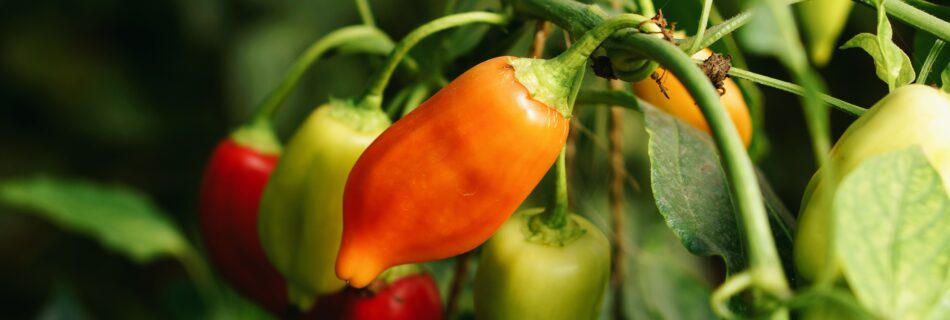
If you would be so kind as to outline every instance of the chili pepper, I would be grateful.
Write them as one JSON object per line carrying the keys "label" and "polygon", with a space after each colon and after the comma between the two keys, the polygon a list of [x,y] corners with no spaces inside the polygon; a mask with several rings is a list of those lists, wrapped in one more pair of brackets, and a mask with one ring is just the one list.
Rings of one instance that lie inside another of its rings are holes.
{"label": "chili pepper", "polygon": [[364,152],[350,173],[344,194],[344,231],[336,269],[338,276],[357,288],[367,286],[382,270],[394,265],[422,262],[450,257],[472,249],[486,240],[515,210],[528,195],[554,161],[565,141],[568,131],[572,90],[590,54],[605,38],[618,29],[636,27],[657,28],[647,18],[628,14],[615,17],[590,31],[568,50],[552,60],[497,57],[474,66],[388,129]]}
{"label": "chili pepper", "polygon": [[285,152],[264,192],[261,203],[259,220],[260,240],[270,260],[287,279],[291,301],[306,311],[316,296],[336,291],[344,286],[344,282],[336,278],[332,270],[340,236],[343,186],[350,168],[363,151],[390,122],[385,114],[378,110],[361,110],[344,101],[332,101],[328,104],[317,108],[304,122],[289,141]]}
{"label": "chili pepper", "polygon": [[277,315],[284,311],[288,303],[287,291],[284,279],[267,259],[259,242],[257,225],[259,204],[265,186],[280,156],[281,146],[273,132],[270,119],[305,72],[324,53],[330,49],[356,42],[372,44],[351,48],[350,52],[382,53],[389,50],[393,45],[386,35],[374,28],[359,26],[342,28],[329,34],[317,41],[296,61],[282,84],[265,100],[249,123],[241,127],[216,147],[204,174],[200,198],[200,217],[203,240],[216,270],[241,293]]}
{"label": "chili pepper", "polygon": [[[697,128],[709,133],[710,129],[695,101],[680,81],[674,76],[662,68],[657,68],[656,73],[660,78],[659,80],[645,79],[632,84],[636,95],[658,108]],[[744,144],[748,147],[752,137],[752,127],[750,113],[741,91],[736,83],[730,78],[724,78],[722,85],[723,94],[720,99],[730,116]],[[695,53],[692,58],[707,59],[713,52],[708,49]]]}
{"label": "chili pepper", "polygon": [[610,274],[610,243],[598,228],[582,217],[571,213],[568,222],[572,227],[556,229],[546,225],[542,220],[544,209],[538,208],[517,212],[499,229],[483,247],[475,281],[475,311],[477,319],[597,319]]}
{"label": "chili pepper", "polygon": [[331,295],[321,297],[312,311],[303,316],[304,319],[376,320],[413,320],[417,319],[430,320],[439,320],[443,318],[443,312],[438,287],[432,276],[425,272],[419,265],[403,265],[389,269],[365,289],[345,288]]}
{"label": "chili pepper", "polygon": [[818,1],[808,1],[798,4],[797,12],[810,55],[814,65],[823,66],[828,63],[836,46],[836,42],[846,24],[853,2],[849,0],[822,0]]}
{"label": "chili pepper", "polygon": [[258,241],[256,222],[259,200],[267,180],[277,161],[280,147],[260,149],[242,142],[231,136],[218,144],[214,151],[204,174],[200,197],[200,217],[202,237],[214,266],[240,293],[256,302],[269,311],[276,313],[281,312],[287,304],[287,296],[283,278],[270,264],[263,252]]}
{"label": "chili pepper", "polygon": [[470,23],[503,23],[508,20],[497,14],[474,12],[443,17],[426,24],[415,30],[394,47],[384,67],[375,74],[367,93],[357,99],[333,99],[326,105],[316,108],[293,135],[265,190],[260,209],[259,228],[261,242],[269,259],[287,279],[291,302],[304,310],[311,309],[315,296],[332,293],[343,287],[345,283],[337,278],[333,270],[340,243],[342,223],[343,190],[348,174],[362,152],[391,122],[380,106],[382,92],[392,72],[412,47],[426,36],[441,30]]}
{"label": "chili pepper", "polygon": [[[934,88],[922,85],[906,85],[895,90],[879,101],[866,113],[849,127],[834,146],[829,164],[834,168],[835,182],[822,181],[820,172],[814,175],[805,193],[794,249],[795,260],[799,273],[806,279],[814,281],[826,263],[834,263],[833,269],[837,270],[837,261],[827,261],[827,248],[831,245],[829,235],[831,220],[832,201],[837,184],[863,161],[874,156],[916,145],[920,146],[933,166],[940,174],[945,185],[950,182],[950,102],[950,96]],[[831,192],[825,192],[823,188],[831,188]]]}

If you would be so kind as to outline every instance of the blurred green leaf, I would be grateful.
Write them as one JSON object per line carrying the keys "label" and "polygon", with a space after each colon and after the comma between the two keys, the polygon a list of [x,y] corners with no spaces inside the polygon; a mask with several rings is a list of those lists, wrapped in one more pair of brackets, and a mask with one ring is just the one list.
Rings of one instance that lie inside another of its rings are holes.
{"label": "blurred green leaf", "polygon": [[56,287],[49,300],[41,312],[37,317],[38,320],[77,320],[90,319],[88,313],[79,300],[71,290],[63,287]]}
{"label": "blurred green leaf", "polygon": [[945,318],[946,314],[938,315],[939,301],[950,293],[950,202],[938,172],[932,167],[921,149],[917,146],[874,157],[865,161],[843,180],[835,195],[834,209],[836,233],[835,241],[848,282],[863,305],[881,317],[889,319],[932,319]]}
{"label": "blurred green leaf", "polygon": [[[775,14],[764,1],[758,1],[746,0],[747,3],[753,3],[747,9],[752,10],[752,17],[746,26],[737,30],[737,38],[742,44],[744,49],[747,49],[749,53],[764,55],[779,55],[787,50],[787,43],[783,42],[783,37],[779,36],[782,32],[776,22]],[[785,14],[791,16],[791,12],[780,12],[777,14]]]}
{"label": "blurred green leaf", "polygon": [[208,319],[221,320],[235,319],[252,320],[262,320],[275,319],[273,316],[256,304],[242,297],[232,290],[224,290],[216,304],[211,309]]}
{"label": "blurred green leaf", "polygon": [[[673,320],[678,319],[711,319],[715,318],[709,303],[711,292],[709,285],[701,280],[701,275],[697,274],[683,265],[683,259],[670,252],[676,252],[675,241],[667,232],[661,233],[655,228],[647,237],[642,245],[641,250],[637,255],[629,255],[628,262],[635,264],[635,273],[630,273],[624,284],[627,292],[638,290],[642,293],[644,299],[654,318]],[[635,314],[636,304],[625,302],[625,306],[628,310],[626,314]]]}
{"label": "blurred green leaf", "polygon": [[178,228],[145,196],[127,187],[115,185],[103,185],[87,181],[62,179],[43,176],[0,182],[0,201],[11,206],[20,207],[49,220],[63,228],[93,237],[110,249],[127,255],[135,261],[144,263],[166,255],[181,256],[191,249]]}

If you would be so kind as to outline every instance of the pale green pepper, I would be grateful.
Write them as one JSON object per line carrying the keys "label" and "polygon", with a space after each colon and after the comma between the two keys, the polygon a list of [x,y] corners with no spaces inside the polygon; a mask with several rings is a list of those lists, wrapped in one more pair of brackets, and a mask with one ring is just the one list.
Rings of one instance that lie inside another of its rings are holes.
{"label": "pale green pepper", "polygon": [[798,4],[798,13],[801,26],[812,61],[816,66],[823,66],[828,63],[836,46],[836,42],[846,24],[853,4],[853,0],[810,0]]}
{"label": "pale green pepper", "polygon": [[[950,181],[950,96],[932,87],[921,85],[907,85],[897,89],[878,102],[865,114],[851,125],[838,141],[832,151],[830,165],[834,166],[834,174],[837,181],[827,183],[821,179],[821,173],[817,173],[812,179],[803,199],[800,221],[794,248],[795,262],[800,274],[807,280],[814,280],[826,264],[827,248],[831,245],[829,235],[831,220],[832,201],[837,184],[864,160],[879,155],[917,145],[921,147],[931,164],[940,174],[945,185]],[[832,188],[831,192],[825,192],[824,188]]]}
{"label": "pale green pepper", "polygon": [[287,280],[290,301],[305,310],[310,308],[316,296],[336,291],[344,286],[344,282],[335,276],[335,258],[339,249],[342,231],[342,206],[343,192],[348,174],[358,158],[368,146],[390,123],[385,113],[377,109],[361,109],[346,101],[335,100],[314,110],[290,140],[265,189],[261,203],[258,224],[261,243],[269,259]]}
{"label": "pale green pepper", "polygon": [[475,291],[475,310],[477,319],[527,319],[564,320],[596,319],[607,287],[610,274],[610,245],[603,233],[586,219],[574,214],[569,215],[565,226],[561,228],[552,228],[545,224],[542,216],[545,210],[539,208],[517,212],[500,228],[484,246],[476,276]]}

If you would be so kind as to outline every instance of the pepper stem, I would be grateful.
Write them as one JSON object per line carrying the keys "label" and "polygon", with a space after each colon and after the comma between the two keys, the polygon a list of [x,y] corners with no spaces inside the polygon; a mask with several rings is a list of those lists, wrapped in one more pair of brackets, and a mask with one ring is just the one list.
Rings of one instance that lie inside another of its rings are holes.
{"label": "pepper stem", "polygon": [[542,212],[526,216],[526,240],[532,242],[549,246],[555,246],[559,247],[567,245],[585,234],[587,230],[570,218],[566,163],[566,146],[561,151],[555,166],[556,173],[555,196],[546,208]]}
{"label": "pepper stem", "polygon": [[484,23],[496,25],[506,25],[510,18],[504,15],[486,12],[469,12],[446,16],[427,23],[414,30],[397,43],[391,52],[382,68],[378,69],[371,79],[370,83],[362,97],[357,100],[356,106],[372,109],[381,109],[383,91],[400,61],[405,57],[412,48],[422,40],[435,33],[450,28],[476,23]]}
{"label": "pepper stem", "polygon": [[544,60],[523,58],[513,60],[509,63],[515,68],[516,76],[520,83],[526,87],[534,99],[556,109],[566,117],[570,117],[572,111],[571,94],[579,81],[578,75],[583,69],[589,57],[603,42],[617,31],[627,28],[636,28],[637,32],[658,33],[662,30],[651,19],[635,14],[620,14],[606,20],[587,32],[568,49],[556,57],[549,60]]}
{"label": "pepper stem", "polygon": [[650,33],[658,33],[662,30],[649,18],[636,14],[621,14],[609,18],[586,33],[575,43],[568,49],[561,54],[551,60],[550,63],[558,65],[564,68],[572,69],[576,70],[583,66],[586,62],[589,56],[608,38],[619,30],[627,28],[635,28],[639,31]]}
{"label": "pepper stem", "polygon": [[269,122],[309,68],[327,52],[342,45],[354,42],[374,41],[388,45],[382,47],[391,47],[391,41],[387,35],[375,27],[361,25],[341,28],[326,35],[312,44],[294,63],[289,72],[278,88],[274,90],[258,108],[250,122],[255,123]]}
{"label": "pepper stem", "polygon": [[569,203],[567,177],[566,164],[566,146],[561,151],[555,165],[556,171],[555,195],[542,217],[544,223],[549,227],[553,229],[559,229],[564,227],[567,223],[569,212]]}

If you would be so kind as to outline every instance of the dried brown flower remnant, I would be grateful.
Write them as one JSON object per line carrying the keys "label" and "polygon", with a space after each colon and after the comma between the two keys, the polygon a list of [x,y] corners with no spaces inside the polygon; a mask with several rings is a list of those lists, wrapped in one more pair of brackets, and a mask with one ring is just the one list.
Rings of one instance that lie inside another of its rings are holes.
{"label": "dried brown flower remnant", "polygon": [[721,96],[725,94],[724,81],[728,76],[728,72],[731,68],[731,57],[727,55],[725,56],[718,53],[714,53],[705,60],[701,66],[701,68],[705,73]]}
{"label": "dried brown flower remnant", "polygon": [[644,21],[641,25],[649,22],[655,23],[661,30],[660,33],[663,35],[664,39],[672,43],[675,41],[673,35],[675,31],[676,22],[669,23],[665,18],[663,14],[662,9],[660,9],[657,14],[648,21]]}

